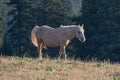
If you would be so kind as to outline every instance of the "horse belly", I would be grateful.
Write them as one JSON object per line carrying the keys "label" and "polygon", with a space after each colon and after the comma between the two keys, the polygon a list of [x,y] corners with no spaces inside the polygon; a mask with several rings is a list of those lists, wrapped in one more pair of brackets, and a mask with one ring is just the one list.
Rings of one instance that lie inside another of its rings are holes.
{"label": "horse belly", "polygon": [[47,46],[52,47],[58,47],[59,45],[60,44],[52,43],[46,43]]}
{"label": "horse belly", "polygon": [[44,43],[48,46],[51,47],[55,47],[59,46],[59,45],[58,41],[52,40],[54,41],[50,40],[46,40]]}
{"label": "horse belly", "polygon": [[59,46],[59,41],[58,36],[51,35],[47,35],[46,39],[45,37],[44,39],[45,40],[43,40],[46,45],[50,47],[55,47]]}

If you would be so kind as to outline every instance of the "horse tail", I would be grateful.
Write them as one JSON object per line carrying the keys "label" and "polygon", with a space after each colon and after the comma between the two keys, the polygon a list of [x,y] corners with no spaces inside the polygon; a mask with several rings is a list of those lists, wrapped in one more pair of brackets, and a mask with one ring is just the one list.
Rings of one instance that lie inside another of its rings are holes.
{"label": "horse tail", "polygon": [[32,30],[31,35],[31,39],[33,44],[37,47],[38,47],[38,41],[37,43],[36,33],[39,28],[39,26],[35,26]]}

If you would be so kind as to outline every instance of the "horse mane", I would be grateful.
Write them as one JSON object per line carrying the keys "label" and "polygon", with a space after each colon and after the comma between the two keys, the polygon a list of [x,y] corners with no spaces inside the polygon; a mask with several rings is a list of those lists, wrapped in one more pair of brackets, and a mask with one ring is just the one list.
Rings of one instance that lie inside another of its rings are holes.
{"label": "horse mane", "polygon": [[76,25],[61,25],[60,27],[66,28],[69,27],[76,27]]}

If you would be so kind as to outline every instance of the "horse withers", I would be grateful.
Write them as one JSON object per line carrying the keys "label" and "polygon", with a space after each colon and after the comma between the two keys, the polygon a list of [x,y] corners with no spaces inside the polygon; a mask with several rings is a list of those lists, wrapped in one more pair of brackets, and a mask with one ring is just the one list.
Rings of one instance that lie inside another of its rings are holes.
{"label": "horse withers", "polygon": [[38,27],[40,26],[35,26],[32,31],[31,34],[32,43],[38,48],[38,52],[39,58],[43,59],[42,58],[42,49],[47,46],[52,47],[56,47],[60,46],[59,55],[60,58],[63,54],[65,60],[67,56],[66,55],[66,51],[65,49],[69,42],[75,37],[81,41],[81,42],[85,42],[86,41],[84,33],[84,25],[80,26],[81,25],[74,25],[64,26],[62,25],[58,28],[53,28],[46,25],[41,25],[43,26]]}

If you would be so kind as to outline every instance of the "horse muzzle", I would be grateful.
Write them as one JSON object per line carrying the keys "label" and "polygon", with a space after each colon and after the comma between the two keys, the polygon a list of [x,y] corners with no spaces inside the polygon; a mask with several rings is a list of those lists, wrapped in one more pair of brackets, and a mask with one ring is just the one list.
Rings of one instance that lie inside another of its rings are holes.
{"label": "horse muzzle", "polygon": [[87,39],[79,39],[83,44],[86,40]]}

